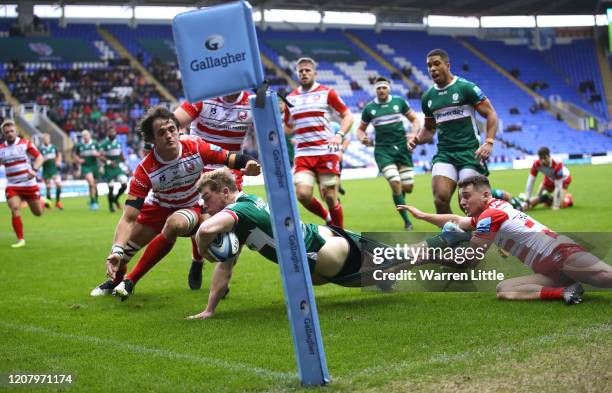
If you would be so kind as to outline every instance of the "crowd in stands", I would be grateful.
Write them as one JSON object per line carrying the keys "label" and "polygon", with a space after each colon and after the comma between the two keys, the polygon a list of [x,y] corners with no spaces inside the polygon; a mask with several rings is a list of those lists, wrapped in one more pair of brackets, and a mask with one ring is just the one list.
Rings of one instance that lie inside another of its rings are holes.
{"label": "crowd in stands", "polygon": [[113,125],[119,133],[129,133],[136,128],[137,123],[146,108],[159,102],[159,94],[155,86],[146,82],[144,77],[137,71],[125,65],[118,65],[104,69],[40,69],[29,72],[24,65],[14,61],[6,71],[4,79],[14,97],[22,103],[34,103],[48,107],[47,116],[68,134],[79,133],[85,129],[90,130],[94,138],[100,139],[104,137],[109,126]]}

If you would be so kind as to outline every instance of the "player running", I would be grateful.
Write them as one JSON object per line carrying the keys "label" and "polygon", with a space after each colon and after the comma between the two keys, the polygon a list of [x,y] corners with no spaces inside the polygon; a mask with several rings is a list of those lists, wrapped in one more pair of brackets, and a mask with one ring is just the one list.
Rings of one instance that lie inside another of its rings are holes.
{"label": "player running", "polygon": [[[539,203],[551,204],[550,195],[552,192],[552,210],[558,210],[562,207],[568,207],[573,206],[573,200],[572,195],[567,193],[567,189],[571,183],[572,178],[568,169],[561,161],[557,161],[551,158],[550,151],[548,147],[543,147],[538,150],[539,159],[534,161],[527,181],[524,198],[528,201],[531,208],[535,207]],[[538,172],[543,173],[544,178],[539,187],[536,197],[531,198],[533,188]]]}
{"label": "player running", "polygon": [[33,215],[38,216],[42,215],[44,208],[43,202],[40,198],[40,191],[36,181],[36,174],[43,163],[43,157],[33,144],[29,141],[18,137],[16,124],[11,120],[5,120],[0,127],[6,142],[0,144],[0,165],[4,165],[5,169],[7,184],[5,191],[6,200],[12,216],[12,225],[18,241],[10,246],[14,248],[19,248],[26,245],[23,232],[23,225],[20,210],[22,200],[26,201]]}
{"label": "player running", "polygon": [[[172,249],[177,236],[189,236],[196,230],[201,217],[201,196],[195,186],[206,164],[222,164],[234,169],[242,169],[245,175],[259,175],[260,168],[256,161],[244,154],[232,153],[193,137],[187,136],[179,137],[179,123],[173,113],[162,107],[150,108],[140,125],[140,130],[145,141],[153,144],[153,148],[143,159],[138,166],[131,181],[124,209],[115,231],[114,244],[106,261],[108,280],[92,290],[91,296],[99,296],[106,295],[112,292],[124,300],[131,294],[137,281]],[[126,275],[127,263],[141,247],[149,244],[135,267]]]}
{"label": "player running", "polygon": [[535,274],[504,280],[497,285],[497,298],[509,300],[561,300],[568,304],[576,304],[582,301],[583,288],[579,283],[586,283],[597,287],[612,288],[612,267],[588,252],[569,238],[556,233],[526,214],[515,209],[507,202],[493,198],[488,180],[485,176],[479,175],[459,181],[460,204],[467,213],[468,217],[449,214],[426,214],[411,206],[399,206],[400,209],[409,210],[415,218],[423,220],[440,227],[450,221],[456,223],[463,231],[474,231],[472,235],[466,234],[471,247],[488,249],[493,243],[509,252],[533,270]]}
{"label": "player running", "polygon": [[[245,244],[268,260],[278,264],[268,205],[258,196],[243,193],[236,188],[227,170],[217,170],[203,175],[198,185],[204,199],[207,210],[212,216],[201,224],[196,236],[200,251],[204,253],[218,234],[230,231],[234,231],[241,245]],[[359,287],[383,283],[372,280],[371,271],[382,270],[392,267],[392,263],[385,265],[374,265],[372,250],[377,247],[389,247],[357,234],[337,227],[302,223],[302,231],[313,283],[319,285],[330,283],[348,287]],[[236,259],[216,264],[212,277],[208,301],[205,310],[189,319],[205,319],[212,316],[220,300],[226,293]]]}
{"label": "player running", "polygon": [[44,133],[42,139],[42,143],[39,147],[39,152],[43,155],[42,175],[45,185],[47,202],[50,208],[51,194],[51,182],[53,182],[55,186],[55,205],[58,209],[63,210],[63,206],[61,200],[61,176],[58,170],[62,163],[62,154],[57,149],[55,145],[51,144],[49,133]]}
{"label": "player running", "polygon": [[75,146],[73,154],[75,160],[80,166],[80,171],[81,177],[85,178],[88,184],[90,200],[89,205],[90,210],[95,211],[99,209],[98,201],[97,180],[99,176],[98,157],[100,157],[97,144],[91,137],[89,130],[85,130],[81,133],[82,141]]}
{"label": "player running", "polygon": [[[209,143],[214,144],[233,153],[240,153],[247,134],[254,132],[252,112],[249,102],[249,92],[243,91],[238,93],[194,103],[185,102],[173,112],[179,121],[181,128],[186,128],[191,124],[190,135],[195,136]],[[192,241],[192,262],[188,276],[188,283],[191,289],[201,289],[203,260],[197,252],[197,248]],[[238,188],[242,189],[242,174],[240,170],[233,170]],[[207,164],[204,170],[212,170],[220,167],[218,165]]]}
{"label": "player running", "polygon": [[[489,173],[485,162],[491,154],[498,125],[498,117],[491,103],[478,86],[468,80],[455,76],[451,73],[448,53],[441,49],[434,49],[427,54],[427,67],[434,84],[422,97],[422,109],[425,115],[424,125],[417,134],[409,138],[409,148],[414,149],[417,145],[431,141],[438,128],[438,150],[433,158],[432,177],[432,185],[435,205],[437,213],[451,213],[450,202],[458,181],[479,174],[487,176]],[[486,118],[486,138],[484,144],[480,144],[479,130],[477,126],[475,112]]]}
{"label": "player running", "polygon": [[[396,206],[405,204],[405,194],[413,191],[414,180],[412,154],[409,150],[407,144],[406,131],[404,127],[403,118],[407,118],[412,123],[412,137],[420,128],[420,123],[415,113],[404,99],[390,94],[391,84],[390,80],[381,76],[375,79],[376,98],[364,107],[361,117],[361,122],[357,130],[357,135],[362,144],[369,146],[374,145],[366,133],[367,126],[372,123],[376,134],[374,156],[380,172],[385,176],[391,188],[393,200]],[[406,212],[400,210],[399,212],[404,222],[405,230],[411,230],[413,226]]]}
{"label": "player running", "polygon": [[[104,171],[103,178],[108,184],[108,196],[109,212],[115,213],[115,207],[120,210],[121,206],[119,199],[127,188],[128,183],[127,168],[123,154],[121,143],[116,137],[117,133],[115,127],[111,126],[107,131],[107,136],[99,145],[99,149],[100,155],[104,163]],[[120,187],[116,195],[114,193],[115,183],[119,183]]]}
{"label": "player running", "polygon": [[[349,109],[334,90],[316,82],[316,62],[310,58],[301,58],[297,60],[296,70],[299,78],[300,86],[287,95],[286,99],[292,105],[287,107],[285,113],[285,123],[290,133],[295,135],[296,147],[294,170],[294,182],[296,186],[296,195],[301,204],[312,213],[324,219],[328,223],[341,227],[343,226],[343,212],[342,207],[338,200],[338,185],[340,176],[339,157],[338,151],[343,140],[353,124],[353,117]],[[331,110],[335,111],[341,118],[341,130],[334,135],[329,125],[329,118]],[[314,185],[318,181],[324,191],[324,197],[328,210],[313,195]]]}

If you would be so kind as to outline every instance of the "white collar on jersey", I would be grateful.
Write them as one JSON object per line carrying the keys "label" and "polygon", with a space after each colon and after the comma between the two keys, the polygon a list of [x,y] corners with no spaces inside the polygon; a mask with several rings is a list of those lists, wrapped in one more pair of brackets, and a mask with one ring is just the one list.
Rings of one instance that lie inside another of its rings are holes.
{"label": "white collar on jersey", "polygon": [[219,99],[225,103],[230,104],[236,104],[242,101],[244,95],[244,91],[241,91],[236,100],[232,102],[226,101],[222,95]]}
{"label": "white collar on jersey", "polygon": [[[310,92],[314,90],[320,86],[320,84],[316,82],[314,82],[312,86],[307,92]],[[303,93],[302,85],[298,87],[298,92],[301,93]]]}
{"label": "white collar on jersey", "polygon": [[437,90],[444,90],[453,85],[458,80],[458,76],[454,76],[451,82],[445,86],[444,87],[440,87],[436,84],[434,82],[434,88]]}
{"label": "white collar on jersey", "polygon": [[[385,104],[390,102],[392,98],[393,98],[391,94],[389,94],[388,97],[387,101],[386,101],[381,104]],[[378,100],[378,97],[377,97],[374,99],[375,103],[380,104],[382,103]]]}
{"label": "white collar on jersey", "polygon": [[12,144],[9,144],[7,140],[6,142],[7,146],[10,146],[17,145],[21,139],[21,138],[17,136],[15,140]]}
{"label": "white collar on jersey", "polygon": [[159,155],[154,146],[153,151],[156,160],[163,164],[166,164],[175,162],[181,158],[182,154],[182,144],[179,138],[179,152],[177,157],[173,159],[167,161],[162,159]]}

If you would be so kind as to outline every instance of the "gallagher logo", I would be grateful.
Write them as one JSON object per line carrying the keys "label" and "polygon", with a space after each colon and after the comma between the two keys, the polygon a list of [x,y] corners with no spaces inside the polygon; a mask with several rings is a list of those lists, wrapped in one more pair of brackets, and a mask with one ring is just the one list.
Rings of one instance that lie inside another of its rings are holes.
{"label": "gallagher logo", "polygon": [[210,35],[206,40],[204,45],[208,50],[215,51],[221,49],[224,45],[224,40],[223,36],[219,35]]}

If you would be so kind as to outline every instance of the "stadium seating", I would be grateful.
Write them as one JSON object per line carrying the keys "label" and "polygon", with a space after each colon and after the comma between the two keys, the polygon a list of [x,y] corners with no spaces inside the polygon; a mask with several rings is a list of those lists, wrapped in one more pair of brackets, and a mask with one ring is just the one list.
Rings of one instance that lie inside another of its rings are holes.
{"label": "stadium seating", "polygon": [[[548,144],[553,151],[568,153],[583,153],[604,152],[612,150],[612,140],[606,136],[592,132],[579,132],[572,129],[565,123],[557,120],[550,114],[544,111],[530,112],[535,102],[529,95],[468,50],[453,37],[428,35],[424,32],[407,32],[385,31],[380,33],[364,30],[354,30],[353,33],[372,48],[376,48],[380,55],[399,66],[409,64],[413,67],[412,79],[421,85],[424,81],[415,75],[427,73],[425,61],[428,51],[434,48],[443,48],[450,54],[452,71],[458,75],[477,83],[491,100],[501,120],[502,131],[513,125],[521,131],[499,133],[499,139],[519,148],[496,145],[494,153],[493,161],[518,158],[535,152],[542,145]],[[514,67],[514,60],[510,56],[502,55],[508,62],[504,68],[510,69]],[[519,114],[513,115],[509,114],[512,108],[516,108]],[[462,70],[463,63],[470,67],[468,72]],[[497,61],[498,56],[488,56]],[[575,142],[578,137],[581,141],[580,145]],[[542,78],[542,73],[533,78]]]}

